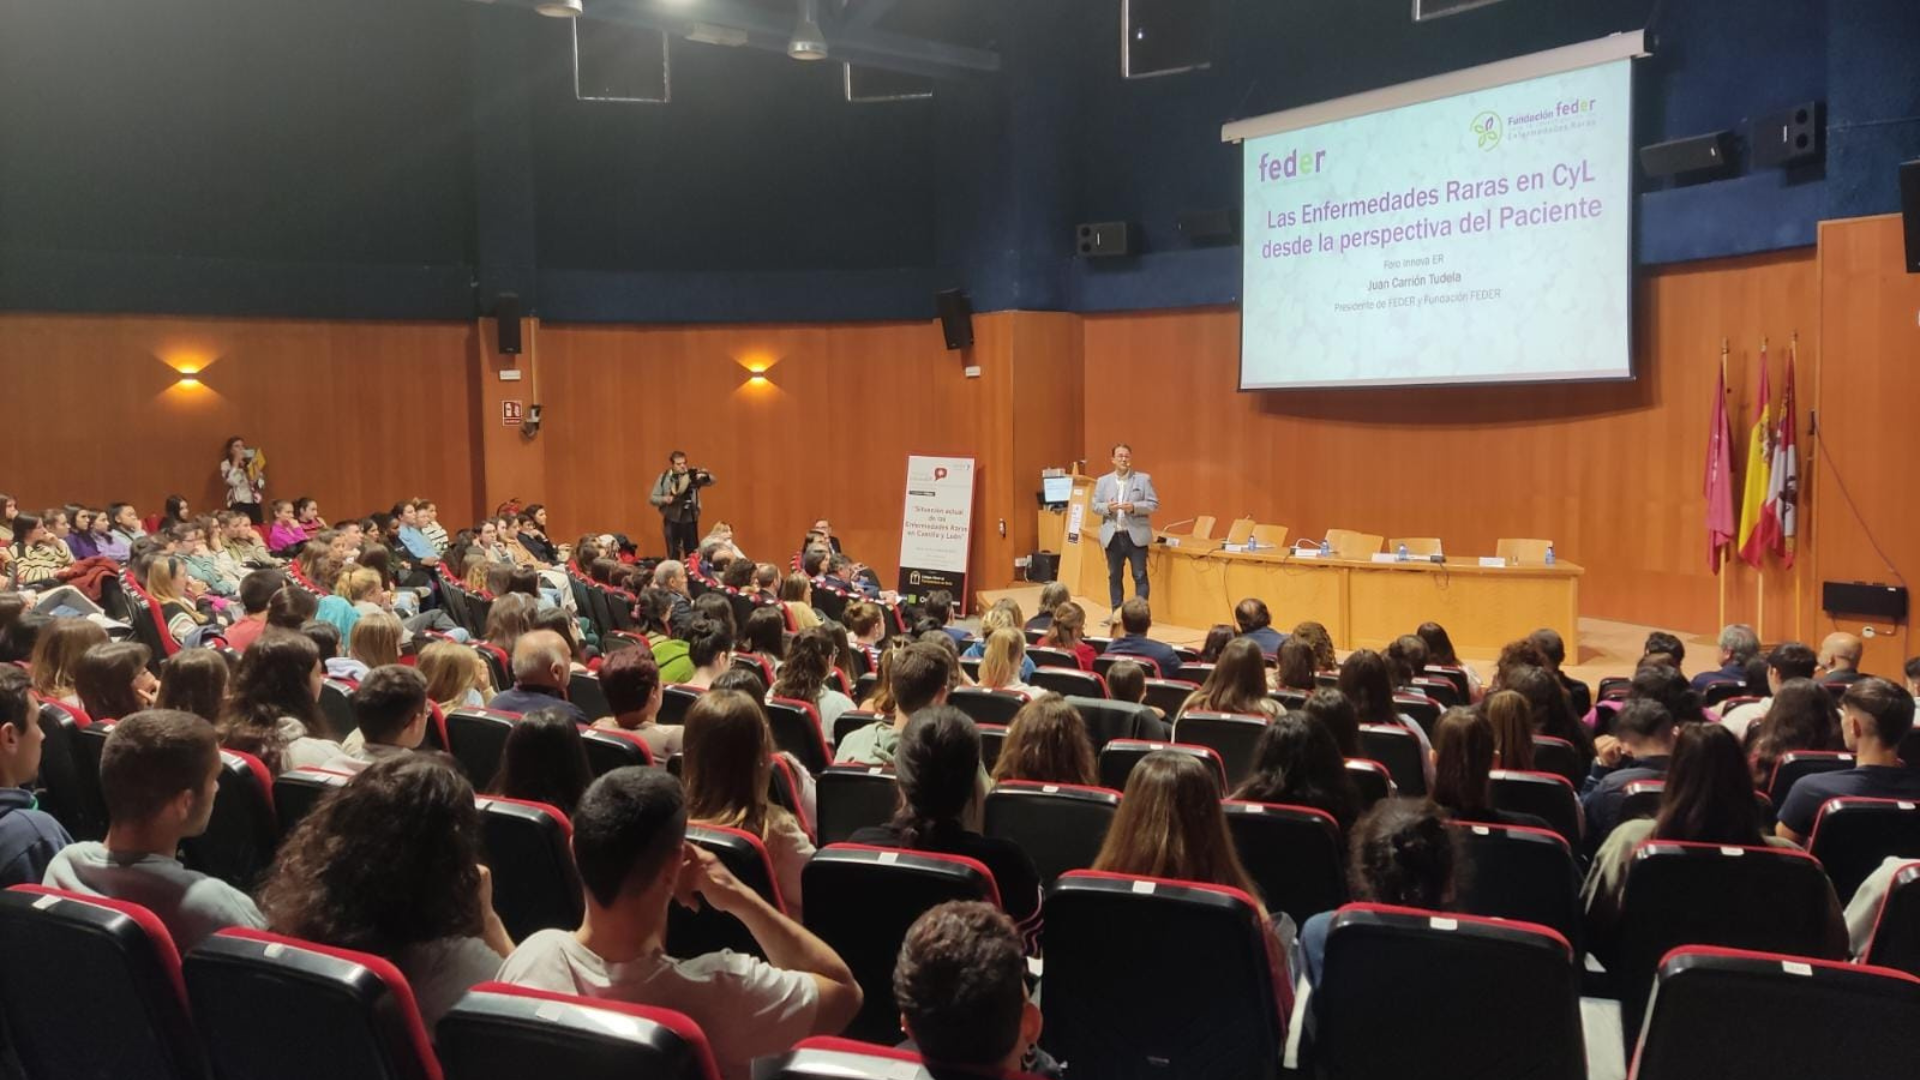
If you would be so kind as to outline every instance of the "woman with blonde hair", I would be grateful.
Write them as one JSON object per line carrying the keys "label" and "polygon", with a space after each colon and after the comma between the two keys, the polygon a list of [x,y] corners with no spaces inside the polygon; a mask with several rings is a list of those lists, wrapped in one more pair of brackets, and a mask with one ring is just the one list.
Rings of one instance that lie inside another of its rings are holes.
{"label": "woman with blonde hair", "polygon": [[1237,638],[1227,644],[1204,683],[1183,702],[1179,712],[1202,711],[1262,716],[1270,720],[1280,715],[1282,706],[1268,694],[1265,662],[1258,644],[1249,638]]}
{"label": "woman with blonde hair", "polygon": [[33,693],[41,699],[78,708],[80,701],[75,684],[75,673],[82,658],[89,648],[108,643],[108,634],[97,624],[85,618],[56,618],[41,633],[34,646],[29,665]]}
{"label": "woman with blonde hair", "polygon": [[416,665],[428,684],[428,698],[439,706],[443,713],[456,708],[484,706],[489,697],[490,677],[484,662],[475,650],[451,641],[435,641],[420,652]]}
{"label": "woman with blonde hair", "polygon": [[683,765],[687,819],[692,823],[739,829],[762,839],[772,863],[778,890],[790,915],[798,916],[802,909],[801,873],[815,849],[795,815],[767,799],[775,744],[764,710],[750,695],[736,691],[710,690],[689,710],[684,728]]}
{"label": "woman with blonde hair", "polygon": [[796,631],[803,631],[821,625],[820,617],[813,607],[811,581],[804,573],[792,572],[783,579],[780,586],[779,597],[785,608],[794,618]]}
{"label": "woman with blonde hair", "polygon": [[1020,634],[1023,647],[1019,679],[1023,682],[1031,678],[1036,666],[1032,659],[1024,655],[1024,632],[1022,628],[1022,612],[1018,604],[1008,598],[997,602],[982,615],[980,637],[971,643],[961,656],[970,659],[982,659],[986,654],[987,646],[993,634],[1001,629],[1010,629]]}
{"label": "woman with blonde hair", "polygon": [[404,629],[398,618],[387,612],[377,610],[359,617],[348,636],[346,656],[326,660],[328,677],[360,681],[372,668],[399,663]]}
{"label": "woman with blonde hair", "polygon": [[1037,693],[1036,689],[1023,681],[1022,665],[1030,663],[1026,656],[1024,636],[1019,629],[1004,628],[993,631],[987,638],[976,684],[985,688],[1015,691],[1031,695]]}
{"label": "woman with blonde hair", "polygon": [[1008,780],[1093,786],[1098,783],[1094,753],[1081,716],[1061,695],[1045,692],[1022,707],[1012,721],[991,777],[996,784]]}
{"label": "woman with blonde hair", "polygon": [[1094,659],[1099,654],[1084,639],[1085,613],[1078,605],[1069,601],[1056,606],[1052,611],[1050,625],[1042,639],[1041,644],[1073,653],[1080,670],[1092,672]]}
{"label": "woman with blonde hair", "polygon": [[1500,769],[1528,771],[1533,769],[1532,714],[1531,706],[1524,696],[1514,690],[1499,690],[1484,698],[1481,708],[1492,729]]}
{"label": "woman with blonde hair", "polygon": [[539,602],[526,594],[512,593],[499,596],[492,603],[485,625],[483,637],[485,641],[501,649],[511,656],[514,645],[521,636],[533,629]]}
{"label": "woman with blonde hair", "polygon": [[186,594],[186,571],[181,559],[171,556],[156,556],[148,566],[144,588],[158,606],[170,636],[180,645],[199,644],[194,639],[200,630],[210,622]]}

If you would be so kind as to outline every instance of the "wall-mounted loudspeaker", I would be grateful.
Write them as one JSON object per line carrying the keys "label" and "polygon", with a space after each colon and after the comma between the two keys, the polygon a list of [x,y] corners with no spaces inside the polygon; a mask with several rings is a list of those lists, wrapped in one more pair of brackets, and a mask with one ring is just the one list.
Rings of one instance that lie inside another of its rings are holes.
{"label": "wall-mounted loudspeaker", "polygon": [[1127,222],[1099,222],[1078,224],[1076,231],[1076,249],[1078,254],[1084,257],[1120,257],[1132,254],[1130,226]]}
{"label": "wall-mounted loudspeaker", "polygon": [[972,346],[974,338],[971,320],[972,310],[969,296],[963,289],[953,288],[937,292],[935,296],[939,318],[941,322],[946,349],[959,350]]}
{"label": "wall-mounted loudspeaker", "polygon": [[1900,186],[1904,225],[1906,268],[1908,273],[1920,273],[1920,159],[1900,165]]}
{"label": "wall-mounted loudspeaker", "polygon": [[1664,177],[1724,168],[1731,162],[1732,134],[1728,131],[1718,131],[1645,146],[1640,149],[1640,160],[1644,174],[1650,178]]}
{"label": "wall-mounted loudspeaker", "polygon": [[502,355],[519,355],[522,351],[522,308],[520,299],[516,293],[500,293],[496,299],[493,313],[497,323],[497,352]]}
{"label": "wall-mounted loudspeaker", "polygon": [[1237,233],[1235,215],[1232,209],[1187,210],[1179,212],[1176,219],[1178,229],[1192,246],[1208,246],[1234,243]]}
{"label": "wall-mounted loudspeaker", "polygon": [[1753,161],[1756,166],[1775,166],[1794,165],[1819,160],[1824,154],[1824,110],[1820,102],[1811,102],[1756,119],[1753,124],[1752,145]]}

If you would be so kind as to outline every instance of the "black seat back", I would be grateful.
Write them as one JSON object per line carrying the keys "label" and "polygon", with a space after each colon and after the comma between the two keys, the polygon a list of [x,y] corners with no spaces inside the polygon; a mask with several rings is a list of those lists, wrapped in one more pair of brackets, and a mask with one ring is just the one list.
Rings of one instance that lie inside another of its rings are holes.
{"label": "black seat back", "polygon": [[222,750],[215,802],[206,832],[181,842],[182,862],[189,868],[220,879],[245,892],[252,892],[271,865],[280,833],[272,801],[272,775],[257,757],[243,752]]}
{"label": "black seat back", "polygon": [[984,834],[1014,841],[1031,860],[1043,885],[1070,870],[1091,868],[1120,804],[1120,793],[1104,788],[1010,780],[998,783],[984,802]]}
{"label": "black seat back", "polygon": [[[686,839],[714,854],[735,878],[777,909],[786,911],[769,854],[760,838],[739,829],[689,823]],[[727,949],[765,959],[765,953],[739,919],[704,904],[697,912],[676,904],[670,905],[666,945],[667,954],[678,957],[692,957]]]}
{"label": "black seat back", "polygon": [[1134,739],[1154,737],[1165,730],[1149,706],[1105,698],[1074,696],[1067,699],[1081,717],[1096,756],[1109,742],[1118,739]]}
{"label": "black seat back", "polygon": [[1345,760],[1345,766],[1349,776],[1354,782],[1364,808],[1369,808],[1381,800],[1390,797],[1395,791],[1391,776],[1385,765],[1370,759],[1353,758]]}
{"label": "black seat back", "polygon": [[319,945],[262,931],[230,928],[214,935],[188,954],[182,968],[195,1019],[217,1076],[324,1080],[347,1076],[399,1080],[429,1080],[440,1073],[409,983],[389,961],[377,956]]}
{"label": "black seat back", "polygon": [[1353,904],[1336,913],[1327,936],[1323,973],[1310,1005],[1315,1039],[1313,1058],[1323,1078],[1421,1077],[1425,1080],[1476,1080],[1490,1075],[1585,1080],[1585,1056],[1579,997],[1579,974],[1569,945],[1551,930],[1529,924],[1379,905]]}
{"label": "black seat back", "polygon": [[1776,807],[1781,805],[1794,783],[1801,777],[1815,773],[1841,770],[1853,768],[1856,762],[1853,753],[1841,751],[1791,751],[1778,758],[1766,792]]}
{"label": "black seat back", "polygon": [[1896,969],[1920,977],[1920,861],[1901,866],[1895,872],[1886,895],[1877,914],[1870,940],[1863,957],[1866,963]]}
{"label": "black seat back", "polygon": [[478,984],[443,1016],[436,1027],[436,1047],[447,1080],[519,1080],[542,1075],[580,1080],[721,1080],[708,1042],[696,1024],[682,1013],[610,1000],[578,997],[495,982]]}
{"label": "black seat back", "polygon": [[1839,897],[1851,897],[1862,882],[1889,857],[1920,858],[1920,801],[1865,798],[1838,798],[1828,800],[1819,810],[1808,846],[1809,852],[1822,863]]}
{"label": "black seat back", "polygon": [[1742,847],[1654,840],[1636,848],[1627,876],[1616,936],[1615,955],[1607,965],[1620,994],[1622,1023],[1629,1042],[1637,1035],[1657,967],[1668,951],[1682,945],[1707,945],[1840,959],[1844,943],[1830,940],[1828,917],[1835,904],[1832,888],[1817,860],[1800,851],[1765,847]]}
{"label": "black seat back", "polygon": [[1495,808],[1540,817],[1566,840],[1570,848],[1578,849],[1582,841],[1580,809],[1573,785],[1555,773],[1496,769],[1491,772],[1492,797]]}
{"label": "black seat back", "polygon": [[1060,878],[1046,892],[1043,940],[1047,961],[1047,1019],[1040,1041],[1049,1054],[1088,1076],[1107,1078],[1204,1077],[1214,1080],[1270,1080],[1277,1072],[1281,1038],[1281,1010],[1268,960],[1270,945],[1251,898],[1238,891],[1216,886],[1077,870]]}
{"label": "black seat back", "polygon": [[1036,645],[1027,648],[1026,655],[1035,665],[1037,669],[1064,669],[1079,670],[1078,658],[1073,651]]}
{"label": "black seat back", "polygon": [[[1645,1030],[1634,1055],[1632,1075],[1637,1080],[1747,1080],[1754,1077],[1898,1077],[1911,1075],[1920,1056],[1920,981],[1885,969],[1751,951],[1688,947],[1668,955],[1661,964]],[[1788,1018],[1791,1028],[1776,1037],[1716,1038],[1706,1034],[1742,1030],[1759,1017]]]}
{"label": "black seat back", "polygon": [[843,842],[860,828],[885,824],[890,821],[899,805],[898,787],[892,771],[882,766],[842,764],[831,766],[821,771],[816,778],[817,832],[819,845]]}
{"label": "black seat back", "polygon": [[649,747],[641,737],[625,730],[587,727],[579,730],[592,772],[597,777],[618,768],[634,766],[650,766],[655,764]]}
{"label": "black seat back", "polygon": [[597,675],[589,672],[572,672],[569,681],[567,698],[590,718],[596,720],[611,716],[612,711]]}
{"label": "black seat back", "polygon": [[546,804],[489,796],[477,796],[486,864],[492,870],[494,907],[511,936],[518,942],[541,929],[578,927],[584,912],[584,896],[571,851],[571,824],[563,812]]}
{"label": "black seat back", "polygon": [[810,772],[817,775],[829,765],[832,759],[815,705],[798,699],[773,698],[764,705],[777,748],[792,754]]}
{"label": "black seat back", "polygon": [[1535,735],[1533,741],[1534,769],[1561,776],[1577,787],[1582,782],[1587,770],[1573,744],[1567,740],[1551,736]]}
{"label": "black seat back", "polygon": [[1450,821],[1449,829],[1471,868],[1452,904],[1465,913],[1540,924],[1556,931],[1579,953],[1583,934],[1583,912],[1580,896],[1582,880],[1569,845],[1556,832],[1531,828]]}
{"label": "black seat back", "polygon": [[1322,810],[1304,807],[1228,800],[1222,804],[1230,833],[1242,864],[1259,889],[1269,912],[1285,912],[1300,926],[1312,915],[1338,907],[1347,899],[1346,847],[1338,821]]}
{"label": "black seat back", "polygon": [[326,795],[344,786],[351,778],[351,774],[317,767],[308,766],[289,771],[275,778],[272,788],[276,814],[282,837],[290,833],[319,803]]}
{"label": "black seat back", "polygon": [[1361,725],[1359,729],[1360,750],[1369,759],[1379,762],[1386,767],[1400,793],[1409,796],[1421,796],[1426,794],[1424,751],[1416,734],[1410,729],[1398,724]]}
{"label": "black seat back", "polygon": [[323,682],[319,702],[321,710],[327,721],[328,731],[313,733],[317,736],[339,742],[358,727],[352,707],[351,698],[355,688],[352,684],[337,679],[328,679]]}
{"label": "black seat back", "polygon": [[705,691],[697,687],[675,684],[663,687],[662,704],[656,716],[656,722],[665,725],[674,725],[683,724],[687,713]]}
{"label": "black seat back", "polygon": [[1026,701],[1025,695],[1012,692],[973,687],[958,687],[949,694],[949,703],[967,715],[977,723],[1009,724]]}
{"label": "black seat back", "polygon": [[508,736],[520,715],[481,708],[460,707],[445,716],[450,751],[475,788],[483,788],[490,784],[500,765]]}
{"label": "black seat back", "polygon": [[1257,760],[1256,747],[1269,722],[1264,716],[1200,711],[1192,711],[1179,715],[1174,724],[1174,739],[1181,743],[1209,747],[1219,756],[1225,769],[1229,789],[1236,786],[1252,775]]}
{"label": "black seat back", "polygon": [[40,808],[51,814],[77,840],[96,840],[105,837],[107,822],[104,800],[99,789],[97,762],[90,766],[83,744],[83,725],[72,709],[57,703],[43,703],[38,706],[38,723],[44,737],[38,780]]}
{"label": "black seat back", "polygon": [[115,1080],[206,1080],[206,1063],[188,1011],[177,951],[164,926],[151,912],[132,904],[22,884],[0,893],[0,1018],[10,1047],[28,1078],[111,1078]]}
{"label": "black seat back", "polygon": [[1218,754],[1209,747],[1176,743],[1131,739],[1115,739],[1098,752],[1098,770],[1101,786],[1123,792],[1133,769],[1148,755],[1155,752],[1166,751],[1188,755],[1202,760],[1216,776],[1222,796],[1226,794],[1227,784],[1225,768]]}
{"label": "black seat back", "polygon": [[1167,717],[1175,716],[1188,697],[1199,688],[1199,684],[1179,679],[1158,679],[1149,677],[1146,681],[1144,703],[1159,710]]}
{"label": "black seat back", "polygon": [[860,1012],[844,1033],[849,1037],[888,1044],[900,1042],[899,1009],[892,992],[892,976],[899,949],[911,924],[926,910],[950,900],[985,900],[999,906],[999,894],[990,871],[974,860],[944,855],[838,844],[820,849],[802,871],[805,926],[824,940],[848,964],[865,995]]}

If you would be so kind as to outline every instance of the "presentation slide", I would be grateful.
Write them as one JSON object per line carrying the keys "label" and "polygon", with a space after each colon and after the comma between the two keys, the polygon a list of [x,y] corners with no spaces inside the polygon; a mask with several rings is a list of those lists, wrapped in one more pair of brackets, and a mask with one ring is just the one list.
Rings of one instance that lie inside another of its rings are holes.
{"label": "presentation slide", "polygon": [[1630,60],[1622,60],[1245,140],[1241,389],[1584,380],[1631,377]]}

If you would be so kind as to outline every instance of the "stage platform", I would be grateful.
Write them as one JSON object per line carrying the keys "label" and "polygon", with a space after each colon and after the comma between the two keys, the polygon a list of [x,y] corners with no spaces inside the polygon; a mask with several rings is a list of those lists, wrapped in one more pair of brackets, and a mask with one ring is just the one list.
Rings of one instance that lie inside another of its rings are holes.
{"label": "stage platform", "polygon": [[[1592,686],[1604,676],[1631,676],[1648,633],[1664,628],[1591,618],[1579,618],[1579,657],[1569,657],[1565,668],[1570,675]],[[1041,586],[1033,585],[1001,590],[984,590],[977,594],[983,606],[990,606],[1002,598],[1011,597],[1029,619],[1036,614]],[[1717,643],[1714,637],[1677,633],[1687,649],[1686,671],[1699,670],[1717,659]],[[1203,643],[1207,628],[1155,623],[1148,635],[1172,645],[1197,648]],[[1077,595],[1073,598],[1088,614],[1088,633],[1099,637],[1119,632],[1117,626],[1110,631],[1102,625],[1110,610],[1104,602]],[[1461,649],[1462,660],[1474,665],[1483,678],[1490,678],[1497,651]],[[1286,632],[1297,620],[1289,620],[1283,612],[1276,612],[1276,629]]]}

